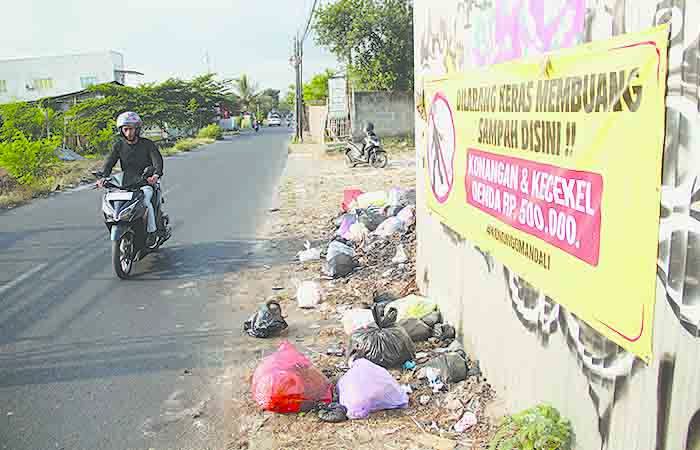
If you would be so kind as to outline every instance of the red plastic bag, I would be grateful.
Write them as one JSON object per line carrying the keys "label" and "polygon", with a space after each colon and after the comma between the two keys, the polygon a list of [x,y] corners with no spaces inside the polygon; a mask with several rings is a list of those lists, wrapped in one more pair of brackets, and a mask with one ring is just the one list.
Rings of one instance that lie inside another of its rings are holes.
{"label": "red plastic bag", "polygon": [[280,413],[293,413],[311,410],[319,402],[330,403],[332,399],[332,386],[328,379],[301,353],[289,341],[282,341],[280,345],[278,351],[265,358],[256,369],[252,381],[252,395],[257,404],[265,410]]}
{"label": "red plastic bag", "polygon": [[345,189],[343,193],[344,199],[342,203],[342,207],[343,211],[348,211],[352,202],[358,197],[364,193],[364,191],[357,189]]}

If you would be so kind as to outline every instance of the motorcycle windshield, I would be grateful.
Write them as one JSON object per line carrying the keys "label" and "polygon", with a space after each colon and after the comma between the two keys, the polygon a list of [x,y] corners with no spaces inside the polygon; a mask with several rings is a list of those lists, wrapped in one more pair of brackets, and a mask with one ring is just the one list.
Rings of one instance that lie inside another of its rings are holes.
{"label": "motorcycle windshield", "polygon": [[123,185],[123,172],[119,172],[121,173],[114,174],[112,177],[111,183],[116,186],[118,187],[122,187]]}

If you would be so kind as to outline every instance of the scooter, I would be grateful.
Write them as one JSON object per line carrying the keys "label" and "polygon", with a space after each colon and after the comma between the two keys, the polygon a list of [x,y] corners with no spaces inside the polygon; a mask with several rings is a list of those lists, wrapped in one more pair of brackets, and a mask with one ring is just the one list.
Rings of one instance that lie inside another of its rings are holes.
{"label": "scooter", "polygon": [[385,168],[388,163],[388,156],[382,145],[379,137],[374,133],[365,132],[365,136],[362,143],[362,148],[352,141],[352,137],[348,140],[345,152],[345,162],[348,167],[353,168],[360,164],[368,164],[375,168]]}
{"label": "scooter", "polygon": [[[110,232],[112,244],[112,265],[117,276],[121,279],[129,279],[134,263],[142,259],[150,253],[155,251],[172,236],[172,229],[169,224],[169,216],[162,211],[161,204],[165,202],[161,194],[160,183],[155,185],[152,199],[156,213],[157,232],[155,241],[151,246],[147,245],[147,216],[148,212],[142,187],[148,185],[147,179],[155,174],[155,168],[149,167],[144,170],[141,180],[131,185],[122,185],[122,174],[117,174],[106,179],[103,186],[106,192],[103,197],[102,208],[105,224]],[[94,176],[101,177],[100,172],[93,172]]]}

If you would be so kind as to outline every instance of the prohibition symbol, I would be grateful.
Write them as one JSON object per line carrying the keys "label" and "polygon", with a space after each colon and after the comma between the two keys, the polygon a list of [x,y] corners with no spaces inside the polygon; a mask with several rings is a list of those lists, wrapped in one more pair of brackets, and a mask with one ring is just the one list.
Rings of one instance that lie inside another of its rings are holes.
{"label": "prohibition symbol", "polygon": [[442,93],[438,93],[434,96],[431,106],[428,125],[428,149],[427,153],[428,171],[432,191],[435,198],[440,204],[446,202],[452,190],[454,182],[454,162],[456,142],[456,135],[452,110],[446,97]]}

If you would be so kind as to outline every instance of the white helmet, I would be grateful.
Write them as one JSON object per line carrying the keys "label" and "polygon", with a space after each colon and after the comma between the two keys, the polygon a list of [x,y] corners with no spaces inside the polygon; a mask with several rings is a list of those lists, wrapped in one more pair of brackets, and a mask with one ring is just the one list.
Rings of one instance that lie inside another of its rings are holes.
{"label": "white helmet", "polygon": [[119,115],[117,119],[117,127],[121,134],[122,127],[127,126],[132,126],[136,128],[138,135],[142,127],[143,123],[140,117],[134,112],[125,112]]}

